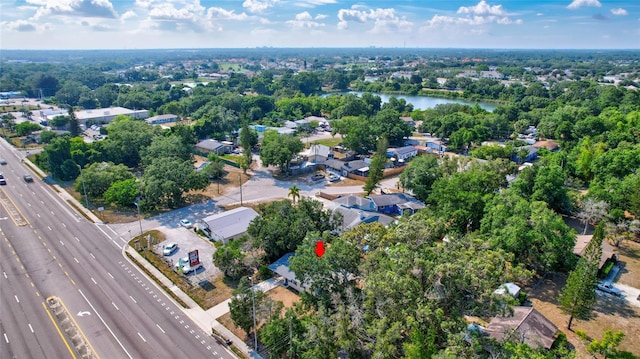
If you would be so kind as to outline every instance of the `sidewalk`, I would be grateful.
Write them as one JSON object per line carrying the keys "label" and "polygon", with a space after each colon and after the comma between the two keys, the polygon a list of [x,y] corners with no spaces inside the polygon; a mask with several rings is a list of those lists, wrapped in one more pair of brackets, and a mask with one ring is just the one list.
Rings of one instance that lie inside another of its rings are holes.
{"label": "sidewalk", "polygon": [[[223,336],[223,337],[232,341],[233,345],[249,357],[255,359],[261,359],[261,356],[253,351],[246,343],[217,321],[218,318],[229,312],[229,299],[205,311],[200,307],[187,295],[157,269],[143,258],[137,251],[129,246],[126,246],[125,251],[133,257],[160,282],[169,289],[185,303],[189,307],[181,310],[205,332],[210,334],[212,328]],[[265,292],[278,286],[280,280],[276,278],[273,278],[256,284],[252,288]],[[180,308],[182,308],[179,304],[175,303]]]}

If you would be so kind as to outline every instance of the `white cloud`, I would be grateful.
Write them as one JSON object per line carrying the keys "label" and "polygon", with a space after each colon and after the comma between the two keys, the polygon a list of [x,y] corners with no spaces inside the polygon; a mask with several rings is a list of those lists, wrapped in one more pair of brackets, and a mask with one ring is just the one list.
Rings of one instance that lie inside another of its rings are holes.
{"label": "white cloud", "polygon": [[234,11],[230,11],[225,9],[214,7],[212,7],[207,10],[207,18],[210,19],[236,20],[244,20],[249,17],[244,12],[240,14],[236,14]]}
{"label": "white cloud", "polygon": [[202,32],[206,30],[214,30],[214,25],[207,21],[205,7],[201,6],[199,0],[195,0],[191,2],[185,2],[181,4],[175,3],[183,7],[176,7],[174,3],[166,2],[159,3],[153,2],[149,2],[149,6],[147,15],[148,17],[145,21],[141,22],[141,27],[158,29],[164,31],[185,31]]}
{"label": "white cloud", "polygon": [[614,8],[610,10],[613,15],[621,16],[625,16],[628,15],[628,11],[622,8]]}
{"label": "white cloud", "polygon": [[245,8],[249,11],[253,13],[261,13],[274,6],[280,0],[245,0],[242,5]]}
{"label": "white cloud", "polygon": [[481,0],[477,5],[468,7],[460,7],[457,12],[459,14],[470,14],[473,16],[485,17],[492,16],[504,16],[508,13],[502,8],[502,5],[496,5],[492,6],[488,4],[485,0]]}
{"label": "white cloud", "polygon": [[334,0],[301,0],[294,2],[292,5],[300,7],[309,8],[316,8],[314,7],[330,4],[334,4],[338,1]]}
{"label": "white cloud", "polygon": [[132,10],[128,10],[120,16],[120,18],[121,22],[125,22],[126,20],[131,18],[139,16],[133,11]]}
{"label": "white cloud", "polygon": [[324,14],[319,14],[315,16],[315,18],[316,20],[320,20],[328,18],[328,15]]}
{"label": "white cloud", "polygon": [[601,7],[601,3],[597,0],[574,0],[566,7],[569,9],[577,9],[584,6],[597,7]]}
{"label": "white cloud", "polygon": [[457,14],[464,15],[466,16],[457,17],[440,15],[434,15],[427,23],[427,28],[457,24],[458,25],[481,25],[491,23],[496,23],[501,25],[514,24],[521,24],[524,22],[520,19],[513,20],[511,17],[513,15],[509,13],[500,5],[489,5],[485,0],[481,0],[476,6],[461,7],[457,10]]}
{"label": "white cloud", "polygon": [[117,18],[118,15],[112,4],[109,0],[27,0],[27,3],[39,6],[34,17],[36,19],[52,15],[59,15],[106,18]]}
{"label": "white cloud", "polygon": [[405,19],[405,17],[398,17],[393,8],[381,8],[365,10],[358,10],[355,5],[350,9],[340,9],[337,16],[339,20],[338,29],[345,29],[349,27],[349,22],[364,23],[370,21],[374,22],[373,32],[382,32],[391,29],[403,31],[404,30],[409,30],[413,24]]}
{"label": "white cloud", "polygon": [[35,26],[33,21],[23,20],[15,20],[17,21],[9,22],[0,22],[1,27],[4,28],[8,29],[9,31],[20,32],[32,32],[37,30],[36,26]]}
{"label": "white cloud", "polygon": [[286,25],[287,24],[295,28],[315,28],[324,27],[325,24],[314,21],[310,13],[306,11],[295,15],[295,19],[293,20],[286,21]]}

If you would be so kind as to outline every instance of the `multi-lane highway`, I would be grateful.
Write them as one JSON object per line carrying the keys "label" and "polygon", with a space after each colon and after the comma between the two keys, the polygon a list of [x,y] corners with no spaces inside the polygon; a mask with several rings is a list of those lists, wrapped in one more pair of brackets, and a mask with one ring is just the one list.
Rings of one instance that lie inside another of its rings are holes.
{"label": "multi-lane highway", "polygon": [[71,317],[70,321],[78,330],[77,336],[88,343],[87,348],[100,358],[234,358],[232,354],[213,340],[208,333],[199,328],[160,290],[127,261],[122,252],[125,241],[104,225],[92,223],[76,213],[60,195],[36,176],[33,183],[23,181],[23,174],[32,172],[21,162],[21,155],[8,145],[4,140],[0,140],[0,156],[9,162],[0,168],[8,183],[0,188],[0,275],[0,358],[48,358],[81,357],[76,353],[77,338],[71,340],[64,329],[46,309],[46,298],[54,296],[61,300]]}

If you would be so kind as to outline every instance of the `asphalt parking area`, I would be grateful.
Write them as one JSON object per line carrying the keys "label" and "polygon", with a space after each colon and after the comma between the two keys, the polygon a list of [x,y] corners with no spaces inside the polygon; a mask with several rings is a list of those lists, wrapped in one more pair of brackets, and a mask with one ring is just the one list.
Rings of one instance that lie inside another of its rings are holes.
{"label": "asphalt parking area", "polygon": [[214,266],[212,256],[215,250],[213,243],[196,234],[193,230],[193,228],[189,229],[181,227],[172,228],[166,227],[157,228],[167,236],[165,241],[158,244],[154,250],[162,256],[162,250],[165,244],[172,242],[177,243],[178,249],[168,256],[163,256],[174,269],[180,258],[188,257],[190,251],[198,250],[199,259],[202,264],[203,268],[186,275],[191,282],[198,282],[212,279],[222,274],[221,271]]}

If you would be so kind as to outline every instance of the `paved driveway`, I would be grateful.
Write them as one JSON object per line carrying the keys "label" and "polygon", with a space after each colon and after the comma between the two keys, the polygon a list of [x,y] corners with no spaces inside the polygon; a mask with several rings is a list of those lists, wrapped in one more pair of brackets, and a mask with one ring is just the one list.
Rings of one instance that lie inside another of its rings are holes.
{"label": "paved driveway", "polygon": [[188,229],[181,227],[163,227],[157,229],[164,233],[167,238],[165,242],[157,244],[154,250],[158,253],[162,254],[162,248],[165,243],[174,242],[178,244],[178,250],[169,256],[164,256],[165,259],[168,260],[172,267],[178,262],[179,258],[188,257],[188,253],[194,250],[198,250],[200,262],[203,264],[203,268],[195,273],[191,273],[186,276],[193,282],[197,282],[217,276],[221,274],[220,270],[215,267],[213,263],[212,256],[215,250],[213,243],[197,235],[192,229]]}

